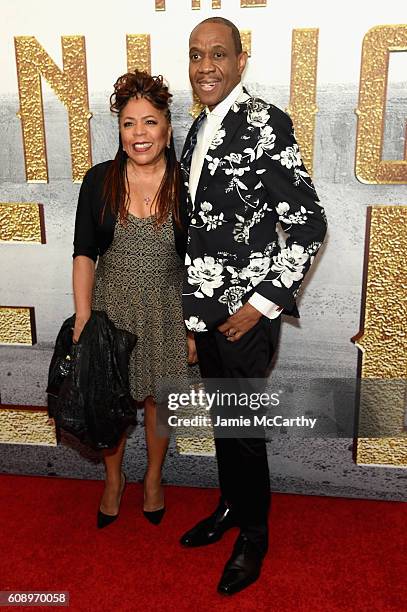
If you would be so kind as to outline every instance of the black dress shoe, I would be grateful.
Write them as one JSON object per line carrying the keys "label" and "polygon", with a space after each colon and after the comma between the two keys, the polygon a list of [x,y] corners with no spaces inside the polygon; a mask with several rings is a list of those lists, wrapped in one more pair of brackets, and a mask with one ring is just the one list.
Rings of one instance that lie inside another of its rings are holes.
{"label": "black dress shoe", "polygon": [[244,534],[241,534],[236,541],[232,555],[226,564],[220,581],[218,587],[218,593],[226,595],[232,595],[242,590],[247,587],[258,579],[260,574],[263,556],[255,545],[250,542]]}
{"label": "black dress shoe", "polygon": [[207,545],[219,541],[227,530],[237,525],[231,509],[227,507],[225,503],[221,502],[215,512],[207,518],[201,521],[194,527],[188,531],[181,537],[180,542],[183,546],[190,547],[195,547]]}
{"label": "black dress shoe", "polygon": [[[109,515],[102,512],[99,507],[97,515],[97,526],[99,530],[106,527],[113,523],[118,517],[119,513],[115,515]],[[122,483],[119,501],[119,509],[122,495],[126,484],[126,475],[122,472],[121,477],[122,475]]]}

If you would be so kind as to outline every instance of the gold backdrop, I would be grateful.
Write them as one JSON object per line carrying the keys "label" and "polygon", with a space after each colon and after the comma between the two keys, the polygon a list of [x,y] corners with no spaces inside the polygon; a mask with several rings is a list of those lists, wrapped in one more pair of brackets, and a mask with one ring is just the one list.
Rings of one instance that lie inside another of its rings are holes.
{"label": "gold backdrop", "polygon": [[[354,340],[363,352],[361,378],[407,379],[407,335],[403,329],[406,320],[407,288],[405,257],[407,250],[407,206],[375,206],[370,211],[366,250],[367,254],[363,306],[363,329]],[[17,36],[15,40],[16,59],[26,175],[27,182],[48,182],[48,175],[41,78],[47,81],[68,111],[73,181],[80,182],[85,172],[92,164],[90,133],[85,41],[83,36],[61,36],[63,70],[59,68],[38,41],[33,36]],[[407,184],[407,142],[403,160],[382,161],[385,105],[390,52],[407,51],[407,25],[382,25],[371,29],[364,38],[359,93],[355,174],[360,181],[372,184]],[[290,100],[288,110],[292,116],[307,168],[313,170],[317,74],[318,28],[293,30]],[[45,225],[41,205],[33,203],[4,202],[0,206],[0,237],[2,241],[33,242],[41,246],[45,241]],[[47,425],[43,409],[27,409],[4,406],[1,411],[2,441],[41,444],[55,444],[55,434],[51,425]],[[400,466],[407,464],[407,440],[401,433],[405,405],[399,397],[393,402],[387,402],[386,406],[391,412],[391,419],[402,435],[393,438],[361,439],[357,441],[357,462]],[[0,307],[0,343],[33,345],[36,336],[34,310],[31,305]],[[151,70],[150,34],[127,34],[127,69],[141,68]],[[253,0],[241,0],[241,8],[264,6],[265,2]],[[251,52],[251,31],[246,29],[242,33],[246,51]],[[156,0],[156,10],[165,10],[165,0]],[[192,115],[199,111],[199,101],[192,100]],[[200,9],[200,1],[192,0],[191,8]],[[221,8],[221,1],[213,0],[212,8]],[[377,410],[379,418],[384,405],[378,402]],[[363,412],[363,397],[360,403]]]}

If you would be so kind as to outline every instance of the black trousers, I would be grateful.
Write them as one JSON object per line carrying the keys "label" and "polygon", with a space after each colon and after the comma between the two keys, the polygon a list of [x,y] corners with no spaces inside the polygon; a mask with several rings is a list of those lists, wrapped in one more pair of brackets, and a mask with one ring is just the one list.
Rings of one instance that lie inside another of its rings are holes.
{"label": "black trousers", "polygon": [[[260,438],[229,438],[215,437],[215,442],[221,496],[232,509],[242,531],[260,550],[264,555],[267,550],[268,542],[267,520],[270,501],[270,488],[268,462],[264,436]],[[209,332],[195,334],[197,350],[201,374],[204,379],[227,378],[264,378],[267,374],[269,366],[277,345],[282,317],[270,320],[262,316],[258,323],[237,342],[229,342],[225,336],[216,330]]]}

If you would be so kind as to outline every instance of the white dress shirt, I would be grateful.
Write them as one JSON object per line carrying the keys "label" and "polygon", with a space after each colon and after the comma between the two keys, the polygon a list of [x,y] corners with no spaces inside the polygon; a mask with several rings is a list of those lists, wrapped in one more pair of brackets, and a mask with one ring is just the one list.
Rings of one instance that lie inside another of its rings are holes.
{"label": "white dress shirt", "polygon": [[[206,107],[206,117],[202,122],[197,135],[197,141],[193,153],[191,162],[189,182],[189,189],[192,201],[194,202],[203,164],[213,138],[220,127],[223,120],[234,103],[241,103],[250,97],[244,91],[241,83],[239,83],[222,102],[221,102],[211,111]],[[248,301],[257,310],[270,319],[276,318],[280,315],[282,308],[258,293],[253,293]]]}

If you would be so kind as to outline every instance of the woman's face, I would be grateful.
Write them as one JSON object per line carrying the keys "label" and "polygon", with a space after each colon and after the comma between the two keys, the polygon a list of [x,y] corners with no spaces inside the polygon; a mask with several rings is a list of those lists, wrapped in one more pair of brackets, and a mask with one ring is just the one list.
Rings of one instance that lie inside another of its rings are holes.
{"label": "woman's face", "polygon": [[165,148],[169,144],[171,136],[171,127],[163,112],[157,109],[145,98],[131,98],[122,110],[120,114],[119,126],[123,147],[131,161],[135,164],[140,166],[153,165],[161,160],[164,156]]}

